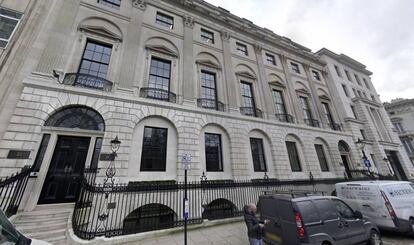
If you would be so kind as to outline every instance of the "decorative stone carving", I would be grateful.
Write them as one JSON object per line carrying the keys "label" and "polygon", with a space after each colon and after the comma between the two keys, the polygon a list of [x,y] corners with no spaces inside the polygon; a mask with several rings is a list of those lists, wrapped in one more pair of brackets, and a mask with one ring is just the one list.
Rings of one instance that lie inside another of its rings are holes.
{"label": "decorative stone carving", "polygon": [[229,32],[226,30],[222,30],[221,32],[221,36],[224,41],[229,41],[231,36],[230,32]]}
{"label": "decorative stone carving", "polygon": [[181,4],[187,7],[190,7],[194,5],[193,0],[179,0]]}
{"label": "decorative stone carving", "polygon": [[193,28],[194,26],[194,18],[191,16],[186,15],[185,17],[184,15],[184,24],[186,27]]}
{"label": "decorative stone carving", "polygon": [[142,10],[145,10],[146,8],[146,0],[132,0],[132,3],[133,7],[136,7]]}
{"label": "decorative stone carving", "polygon": [[254,46],[255,50],[257,53],[261,53],[263,49],[263,46],[261,44],[257,43],[255,43]]}

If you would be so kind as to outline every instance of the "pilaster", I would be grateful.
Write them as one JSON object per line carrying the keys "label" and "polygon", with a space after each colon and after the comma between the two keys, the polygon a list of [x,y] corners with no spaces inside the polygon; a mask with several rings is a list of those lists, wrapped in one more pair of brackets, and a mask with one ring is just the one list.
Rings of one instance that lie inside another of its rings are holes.
{"label": "pilaster", "polygon": [[282,54],[280,57],[283,69],[286,79],[286,86],[288,93],[287,92],[288,99],[293,103],[289,103],[293,106],[293,109],[297,123],[301,123],[303,120],[302,107],[301,109],[300,104],[295,90],[294,87],[291,75],[289,69],[286,56]]}
{"label": "pilaster", "polygon": [[260,94],[264,95],[259,98],[261,100],[262,108],[265,113],[267,118],[271,117],[272,118],[274,117],[272,107],[273,102],[271,92],[268,84],[266,72],[264,66],[264,62],[263,51],[262,53],[263,48],[261,44],[256,43],[254,47],[255,49],[256,58],[258,66],[259,74],[259,82],[258,80],[259,86]]}
{"label": "pilaster", "polygon": [[[309,83],[310,90],[312,97],[313,108],[317,109],[315,110],[322,125],[327,125],[328,123],[325,118],[320,100],[315,87],[312,77],[310,73],[310,68],[309,64],[303,64],[304,68],[307,79]],[[315,116],[315,112],[314,115],[312,116]]]}
{"label": "pilaster", "polygon": [[191,16],[184,16],[184,30],[183,53],[183,64],[184,62],[183,69],[183,104],[195,106],[195,100],[194,85],[195,83],[193,73],[194,75],[194,58],[193,51],[194,53],[193,46],[193,36],[194,18]]}
{"label": "pilaster", "polygon": [[236,93],[240,92],[237,89],[234,68],[233,70],[233,65],[231,51],[230,40],[231,36],[230,32],[226,30],[222,30],[221,35],[223,46],[224,73],[225,80],[228,98],[228,107],[230,112],[235,113],[239,113],[239,109],[238,106]]}

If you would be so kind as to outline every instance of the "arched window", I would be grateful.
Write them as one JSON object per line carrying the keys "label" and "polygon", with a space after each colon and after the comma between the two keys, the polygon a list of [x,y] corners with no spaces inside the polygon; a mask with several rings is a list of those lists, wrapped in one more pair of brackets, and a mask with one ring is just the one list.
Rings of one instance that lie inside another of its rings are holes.
{"label": "arched window", "polygon": [[76,128],[90,130],[105,131],[105,125],[104,120],[100,114],[96,111],[90,108],[83,106],[69,106],[71,107],[66,107],[59,110],[50,116],[46,121],[45,126],[53,127],[72,128]]}

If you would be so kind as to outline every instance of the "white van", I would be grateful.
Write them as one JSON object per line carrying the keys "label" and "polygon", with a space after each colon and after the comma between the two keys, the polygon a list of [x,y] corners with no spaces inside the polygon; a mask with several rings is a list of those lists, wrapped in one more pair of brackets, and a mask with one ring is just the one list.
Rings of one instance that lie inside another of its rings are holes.
{"label": "white van", "polygon": [[414,233],[414,183],[403,181],[357,181],[355,182],[346,182],[335,184],[337,196],[349,204],[354,209],[359,211],[379,227],[383,229]]}

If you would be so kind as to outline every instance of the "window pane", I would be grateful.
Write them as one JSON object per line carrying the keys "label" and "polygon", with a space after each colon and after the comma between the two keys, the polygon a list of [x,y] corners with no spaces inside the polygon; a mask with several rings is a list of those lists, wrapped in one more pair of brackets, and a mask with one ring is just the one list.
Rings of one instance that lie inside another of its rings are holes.
{"label": "window pane", "polygon": [[171,68],[171,62],[169,61],[156,58],[153,57],[151,61],[150,72],[149,87],[154,88],[156,88],[164,90],[169,91]]}
{"label": "window pane", "polygon": [[300,160],[299,157],[296,145],[296,142],[294,142],[286,141],[286,143],[289,159],[292,171],[295,172],[300,172],[301,170]]}
{"label": "window pane", "polygon": [[98,2],[107,6],[115,8],[119,8],[121,4],[121,0],[98,0]]}
{"label": "window pane", "polygon": [[327,161],[323,147],[323,145],[317,144],[315,144],[315,148],[317,155],[321,168],[321,170],[325,172],[328,171],[329,171],[329,169]]}
{"label": "window pane", "polygon": [[354,218],[354,214],[351,208],[343,202],[341,201],[336,199],[332,199],[333,202],[336,208],[338,213],[341,217],[346,219],[350,219]]}
{"label": "window pane", "polygon": [[276,114],[286,114],[285,104],[284,101],[282,92],[277,90],[272,90],[275,101],[276,109]]}
{"label": "window pane", "polygon": [[325,199],[318,199],[313,201],[319,211],[322,220],[330,220],[337,219],[338,217],[335,206],[333,204],[331,200]]}
{"label": "window pane", "polygon": [[97,169],[98,166],[99,158],[101,152],[102,144],[103,141],[101,137],[97,137],[99,138],[96,138],[95,147],[94,149],[92,158],[90,166],[91,169]]}
{"label": "window pane", "polygon": [[18,22],[17,20],[11,19],[1,16],[0,17],[0,38],[8,40],[11,36]]}
{"label": "window pane", "polygon": [[201,95],[203,99],[210,99],[215,101],[216,99],[216,77],[214,73],[207,72],[205,71],[201,71]]}
{"label": "window pane", "polygon": [[243,106],[246,107],[250,107],[254,108],[254,101],[251,84],[242,81],[240,84],[241,89],[241,93],[243,100]]}
{"label": "window pane", "polygon": [[173,17],[169,16],[159,12],[157,12],[156,17],[156,23],[162,26],[169,27],[167,28],[173,29],[173,24],[174,20]]}
{"label": "window pane", "polygon": [[248,55],[247,48],[247,46],[245,45],[240,43],[236,43],[236,49],[238,53],[246,56]]}
{"label": "window pane", "polygon": [[[98,76],[102,78],[106,78],[108,70],[108,66],[110,62],[111,53],[112,47],[101,44],[88,40],[85,49],[81,62],[80,67],[78,72],[81,73],[96,76]],[[109,53],[104,55],[104,52]]]}
{"label": "window pane", "polygon": [[304,118],[305,120],[309,120],[313,118],[312,117],[308,102],[307,98],[305,97],[300,96],[300,100],[302,107]]}
{"label": "window pane", "polygon": [[206,169],[207,171],[216,172],[223,171],[222,156],[221,135],[217,134],[213,134],[205,133],[205,145],[206,165]]}
{"label": "window pane", "polygon": [[256,172],[265,172],[267,171],[267,167],[266,165],[264,149],[263,144],[263,140],[258,138],[250,138],[250,140],[252,155],[254,170]]}
{"label": "window pane", "polygon": [[209,43],[210,43],[214,44],[214,33],[206,30],[205,29],[201,29],[201,39]]}
{"label": "window pane", "polygon": [[330,126],[333,126],[334,123],[332,115],[330,111],[330,109],[328,103],[323,102],[323,104],[322,102],[325,117]]}
{"label": "window pane", "polygon": [[318,212],[317,212],[315,207],[311,201],[301,201],[296,203],[296,205],[297,205],[305,225],[310,223],[319,222],[320,220],[320,218]]}
{"label": "window pane", "polygon": [[167,128],[144,127],[144,132],[142,152],[141,163],[141,171],[165,171],[166,169],[167,140],[168,130]]}

